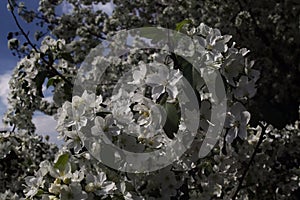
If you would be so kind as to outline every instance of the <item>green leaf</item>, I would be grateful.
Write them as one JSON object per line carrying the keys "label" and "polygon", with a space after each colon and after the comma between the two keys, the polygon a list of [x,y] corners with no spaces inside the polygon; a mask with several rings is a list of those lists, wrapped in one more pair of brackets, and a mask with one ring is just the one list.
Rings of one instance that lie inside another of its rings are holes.
{"label": "green leaf", "polygon": [[184,25],[189,24],[193,23],[192,22],[192,20],[188,19],[186,19],[178,23],[176,23],[176,31],[181,31]]}
{"label": "green leaf", "polygon": [[55,168],[61,171],[64,171],[67,165],[69,158],[69,154],[65,154],[67,153],[60,155],[57,161],[54,165],[54,169]]}
{"label": "green leaf", "polygon": [[164,105],[166,103],[168,96],[169,96],[167,92],[164,92],[164,93],[160,95],[158,99],[156,101],[157,104]]}
{"label": "green leaf", "polygon": [[193,81],[193,66],[192,64],[188,62],[184,59],[180,57],[178,57],[179,62],[182,68],[182,70],[181,70],[183,74],[183,75],[193,87],[194,84]]}
{"label": "green leaf", "polygon": [[51,86],[55,86],[59,81],[60,78],[58,76],[54,76],[54,77],[49,78],[46,86],[48,88]]}
{"label": "green leaf", "polygon": [[37,196],[41,196],[46,192],[44,190],[40,189],[38,189],[38,191],[36,195]]}

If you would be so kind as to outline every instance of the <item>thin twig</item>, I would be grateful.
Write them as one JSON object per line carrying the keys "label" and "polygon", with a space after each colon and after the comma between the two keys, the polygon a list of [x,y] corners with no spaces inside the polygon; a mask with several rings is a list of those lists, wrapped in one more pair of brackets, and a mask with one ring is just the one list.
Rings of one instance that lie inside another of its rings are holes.
{"label": "thin twig", "polygon": [[11,8],[11,12],[15,22],[17,26],[26,39],[29,45],[37,52],[39,52],[35,46],[31,41],[28,36],[23,29],[18,21],[16,16],[14,12],[14,8],[10,1],[11,0],[8,0],[8,2]]}
{"label": "thin twig", "polygon": [[258,151],[259,147],[263,141],[265,133],[267,127],[267,123],[266,125],[261,124],[262,129],[260,137],[258,142],[253,152],[248,164],[247,165],[239,181],[239,183],[233,195],[232,194],[232,198],[233,200],[236,199],[237,196],[239,192],[242,188],[242,186],[243,182],[246,177],[247,173],[248,172],[251,165],[254,160],[255,157]]}
{"label": "thin twig", "polygon": [[[21,32],[22,34],[25,38],[30,46],[38,53],[40,53],[40,52],[36,47],[31,41],[28,35],[29,34],[26,34],[24,30],[18,21],[18,20],[14,12],[14,8],[10,0],[8,0],[8,2],[11,8],[11,13],[15,22],[17,26]],[[50,68],[52,72],[54,72],[55,75],[59,75],[58,76],[72,87],[73,85],[69,80],[60,73],[53,67],[51,63],[50,63],[42,56],[41,55],[41,59],[46,63],[48,68]]]}
{"label": "thin twig", "polygon": [[14,132],[16,128],[16,124],[14,124],[14,125],[11,132]]}

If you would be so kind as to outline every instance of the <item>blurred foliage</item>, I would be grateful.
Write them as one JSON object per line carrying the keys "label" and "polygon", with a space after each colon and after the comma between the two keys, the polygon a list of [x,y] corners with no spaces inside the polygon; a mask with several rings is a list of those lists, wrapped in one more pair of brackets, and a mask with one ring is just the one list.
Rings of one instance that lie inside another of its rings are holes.
{"label": "blurred foliage", "polygon": [[19,195],[23,196],[23,186],[25,177],[33,175],[35,171],[37,171],[41,162],[46,159],[50,161],[53,160],[55,155],[58,150],[57,146],[49,143],[47,141],[43,142],[41,136],[34,135],[30,136],[24,132],[15,132],[2,131],[0,134],[0,194],[8,190]]}

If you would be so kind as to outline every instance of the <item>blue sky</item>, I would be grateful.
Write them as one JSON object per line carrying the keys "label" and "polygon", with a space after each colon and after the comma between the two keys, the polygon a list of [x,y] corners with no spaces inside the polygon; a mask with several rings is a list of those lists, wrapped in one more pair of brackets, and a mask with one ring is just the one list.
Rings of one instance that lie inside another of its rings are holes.
{"label": "blue sky", "polygon": [[[19,61],[18,57],[13,56],[11,51],[8,49],[7,40],[7,34],[10,32],[14,32],[19,31],[13,19],[11,13],[7,9],[7,0],[1,0],[0,5],[0,14],[1,18],[0,23],[1,27],[0,32],[0,92],[0,117],[2,120],[3,114],[7,108],[7,95],[9,91],[8,81],[9,81],[12,71]],[[53,118],[40,113],[36,113],[33,120],[37,128],[37,134],[50,135],[50,141],[60,144],[62,143],[56,138],[58,134],[55,130],[56,122]],[[33,38],[33,35],[36,30],[40,29],[33,24],[27,24],[20,19],[19,20],[20,24],[26,32],[30,30],[30,37]],[[104,5],[100,4],[96,5],[93,9],[103,9],[106,13],[111,14],[114,7],[112,3],[109,3]],[[39,0],[22,0],[28,8],[34,9],[36,10],[38,6]],[[72,11],[72,7],[64,2],[58,11],[63,13]],[[5,128],[1,121],[0,122],[0,130]],[[34,41],[34,39],[31,40]]]}

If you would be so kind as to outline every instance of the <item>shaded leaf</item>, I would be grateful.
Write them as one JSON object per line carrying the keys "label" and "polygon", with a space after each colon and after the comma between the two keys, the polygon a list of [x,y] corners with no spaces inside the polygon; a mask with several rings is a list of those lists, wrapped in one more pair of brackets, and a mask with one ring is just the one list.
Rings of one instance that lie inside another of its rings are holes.
{"label": "shaded leaf", "polygon": [[66,168],[69,158],[69,154],[64,154],[60,155],[57,161],[54,165],[54,169],[55,168],[61,171],[64,171],[65,167]]}
{"label": "shaded leaf", "polygon": [[192,22],[192,20],[188,19],[186,19],[178,23],[176,23],[176,31],[181,31],[184,25],[189,24],[193,23]]}
{"label": "shaded leaf", "polygon": [[59,77],[56,76],[54,77],[49,78],[46,86],[48,89],[50,86],[54,86],[60,81]]}
{"label": "shaded leaf", "polygon": [[180,114],[178,111],[177,105],[173,103],[170,103],[166,102],[164,106],[165,110],[167,114],[167,118],[163,128],[167,136],[172,139],[174,138],[174,133],[178,132],[180,119]]}

